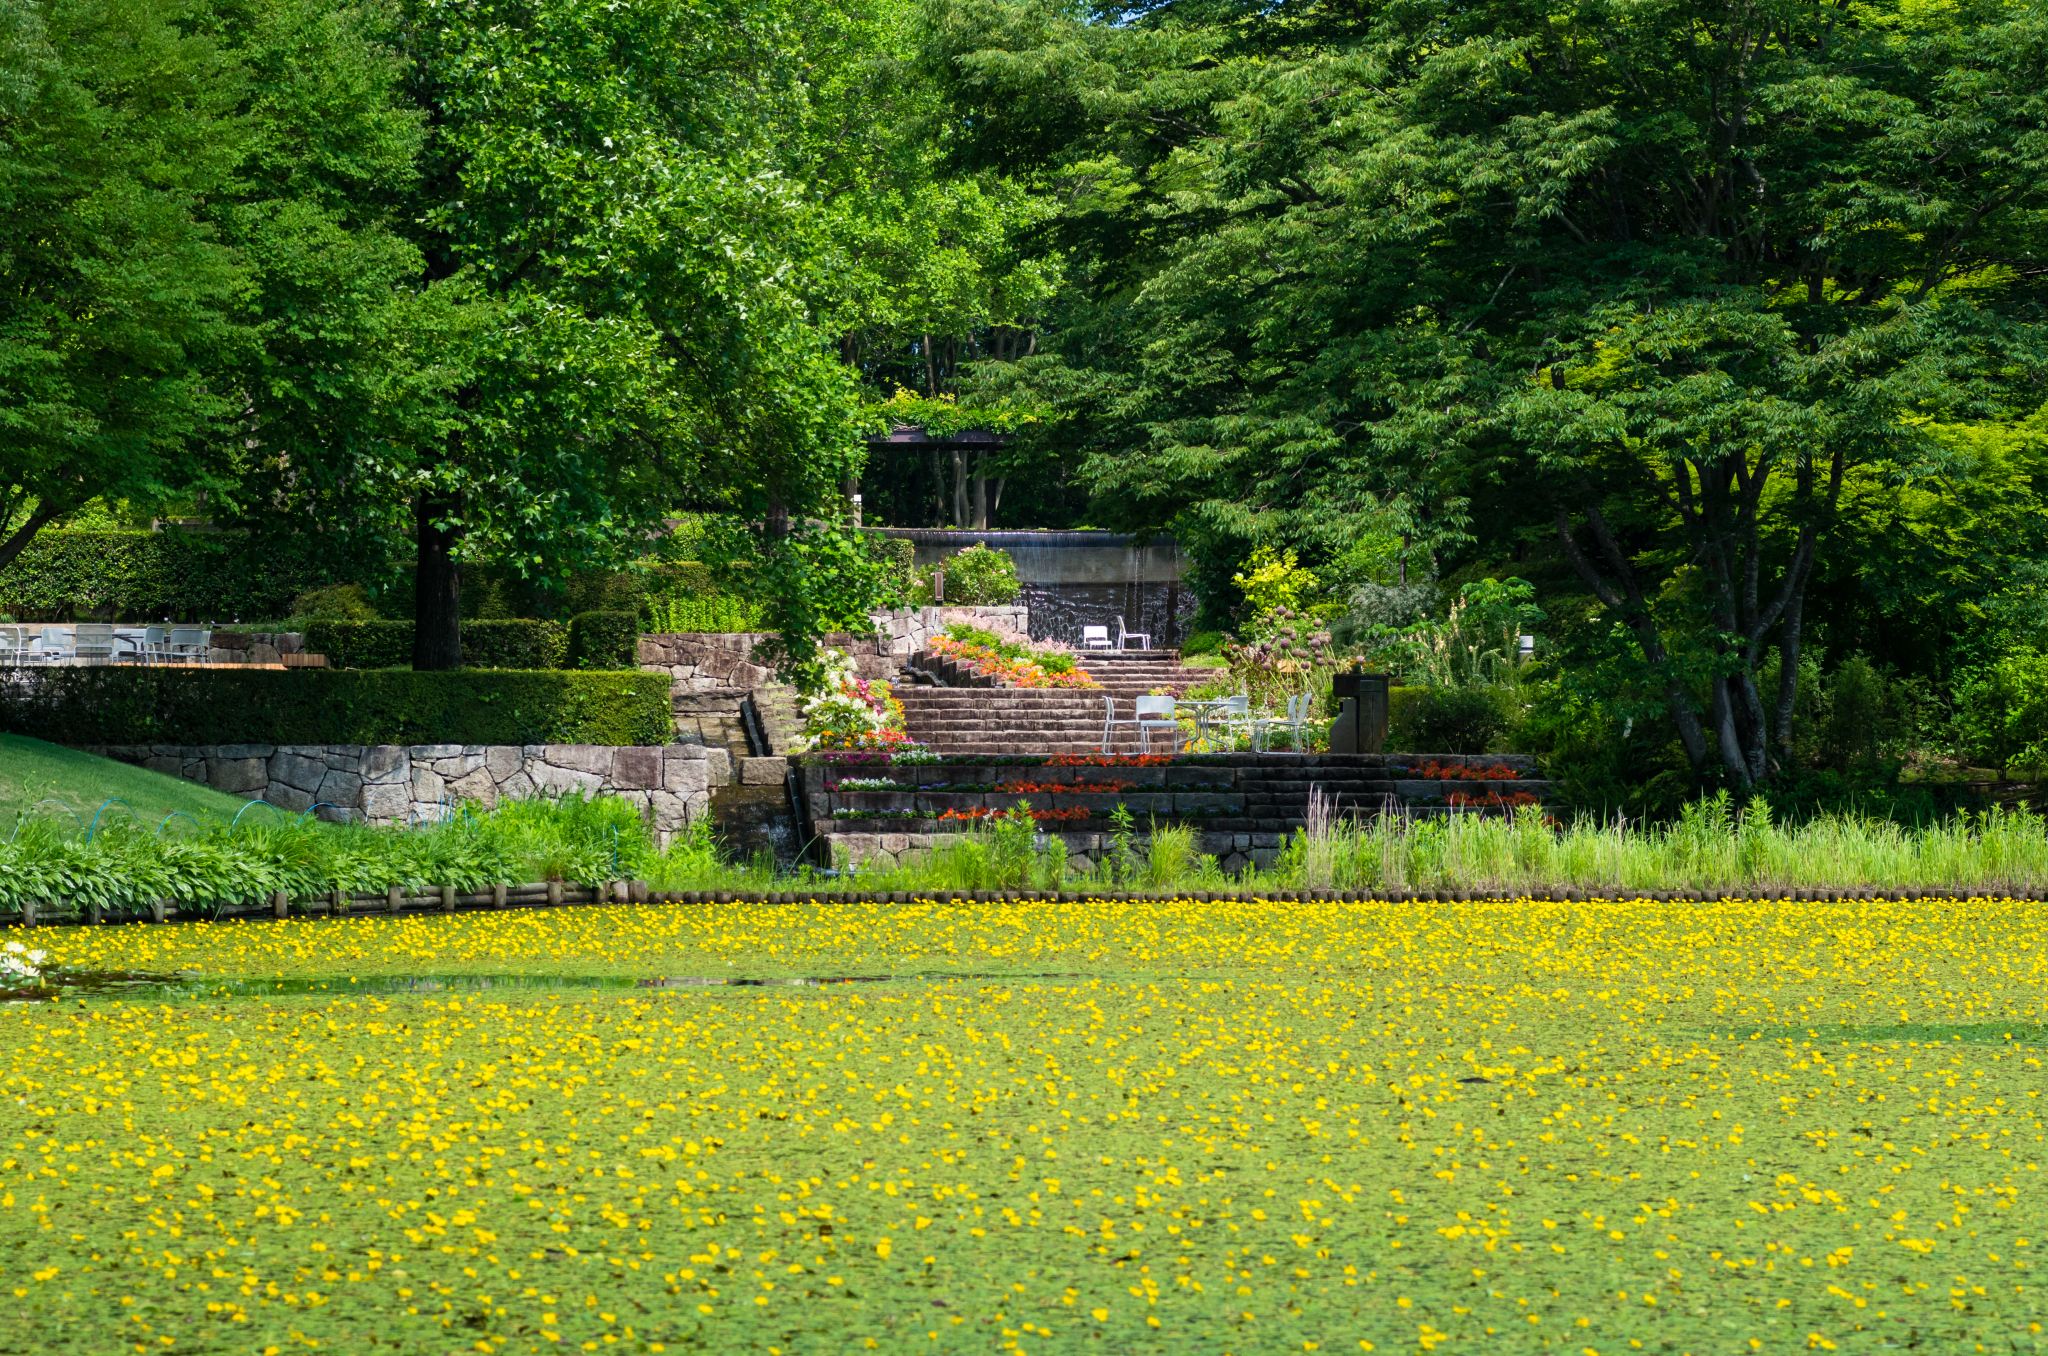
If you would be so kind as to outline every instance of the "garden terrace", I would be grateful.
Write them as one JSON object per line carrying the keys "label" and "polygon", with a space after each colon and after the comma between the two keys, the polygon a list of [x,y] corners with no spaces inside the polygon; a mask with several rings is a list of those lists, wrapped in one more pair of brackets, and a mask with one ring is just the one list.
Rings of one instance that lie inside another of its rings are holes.
{"label": "garden terrace", "polygon": [[[1115,700],[1119,717],[1129,717],[1134,699],[1162,689],[1181,696],[1198,683],[1214,680],[1221,671],[1183,666],[1176,651],[1086,652],[1078,660],[1099,686],[1089,689],[1038,689],[958,685],[933,687],[899,684],[894,693],[904,706],[906,728],[911,738],[947,754],[1058,753],[1100,753],[1102,746],[1106,696]],[[1136,754],[1141,746],[1135,729],[1120,725],[1114,732],[1110,751]],[[932,657],[920,655],[917,663],[931,671],[942,671]],[[951,666],[943,666],[948,681],[970,681]]]}
{"label": "garden terrace", "polygon": [[1128,811],[1141,835],[1156,824],[1185,824],[1197,829],[1199,851],[1217,857],[1227,871],[1270,866],[1287,839],[1307,824],[1311,789],[1320,788],[1338,817],[1368,818],[1386,813],[1501,812],[1517,804],[1540,803],[1549,787],[1526,757],[1213,753],[1143,758],[1078,754],[1021,755],[950,756],[927,764],[898,765],[860,755],[809,755],[801,761],[812,834],[839,859],[904,861],[1026,802],[1043,832],[1062,838],[1071,857],[1095,863],[1104,849],[1118,805]]}

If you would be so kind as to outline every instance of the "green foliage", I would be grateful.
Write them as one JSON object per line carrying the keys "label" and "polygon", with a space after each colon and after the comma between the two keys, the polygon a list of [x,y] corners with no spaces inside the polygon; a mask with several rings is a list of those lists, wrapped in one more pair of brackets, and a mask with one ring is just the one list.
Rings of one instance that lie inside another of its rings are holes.
{"label": "green foliage", "polygon": [[[462,626],[462,658],[465,667],[489,669],[557,669],[569,666],[570,631],[559,623],[540,619],[471,620]],[[326,655],[331,667],[341,669],[388,669],[411,665],[414,626],[410,621],[314,621],[304,631],[307,651]]]}
{"label": "green foliage", "polygon": [[171,619],[181,621],[277,620],[292,614],[296,597],[321,580],[311,566],[273,540],[237,532],[77,532],[43,531],[0,571],[0,610],[25,620],[101,618],[128,621]]}
{"label": "green foliage", "polygon": [[291,608],[291,617],[313,621],[340,622],[364,622],[377,620],[377,611],[360,585],[338,584],[308,590],[294,599]]}
{"label": "green foliage", "polygon": [[2034,771],[2048,769],[2048,654],[2023,649],[1963,674],[1956,691],[1956,721],[1960,742],[1967,755],[1989,764],[2002,774],[2016,767]]}
{"label": "green foliage", "polygon": [[722,593],[650,598],[644,614],[649,634],[706,633],[745,633],[761,631],[765,610],[760,604]]}
{"label": "green foliage", "polygon": [[807,694],[820,690],[827,680],[818,640],[831,634],[865,635],[873,631],[872,610],[901,605],[904,601],[897,559],[886,539],[821,522],[804,522],[779,535],[761,526],[726,517],[708,526],[705,553],[715,575],[735,591],[764,600],[768,628],[776,634],[755,651],[775,663],[779,674]]}
{"label": "green foliage", "polygon": [[[944,570],[944,604],[962,606],[1008,605],[1015,602],[1021,595],[1022,589],[1014,559],[1006,552],[978,542],[959,551],[937,568]],[[915,601],[922,604],[935,602],[935,588],[932,570],[919,573]]]}
{"label": "green foliage", "polygon": [[1483,686],[1393,688],[1390,693],[1389,749],[1420,754],[1452,753],[1473,754],[1491,751],[1512,720],[1512,690]]}
{"label": "green foliage", "polygon": [[1364,649],[1372,662],[1387,667],[1405,681],[1423,685],[1495,685],[1511,679],[1519,660],[1519,636],[1546,616],[1534,603],[1535,587],[1525,579],[1488,579],[1465,583],[1442,619],[1425,618],[1409,626],[1398,628],[1372,624],[1353,614],[1351,627],[1335,629],[1339,638]]}
{"label": "green foliage", "polygon": [[225,466],[218,435],[242,401],[218,376],[242,337],[239,312],[248,267],[210,221],[218,202],[240,197],[239,171],[250,146],[251,120],[242,102],[244,75],[230,44],[209,24],[192,24],[179,7],[142,0],[54,0],[0,12],[0,240],[0,285],[8,299],[0,346],[0,566],[43,527],[99,497],[159,501],[172,493],[216,484]]}
{"label": "green foliage", "polygon": [[591,611],[577,614],[569,622],[567,640],[567,662],[569,667],[588,670],[631,669],[637,664],[638,613],[627,611]]}
{"label": "green foliage", "polygon": [[1264,543],[1254,549],[1244,568],[1232,576],[1232,583],[1243,597],[1247,617],[1243,630],[1248,637],[1264,637],[1289,619],[1305,615],[1311,603],[1321,594],[1322,584],[1314,572],[1301,566],[1297,552],[1291,548],[1279,551]]}
{"label": "green foliage", "polygon": [[1051,412],[1038,437],[1088,451],[1085,475],[1104,519],[1133,529],[1172,524],[1212,597],[1251,544],[1284,542],[1334,585],[1384,588],[1516,562],[1552,615],[1582,606],[1617,629],[1692,775],[1750,785],[1778,774],[1797,696],[1761,686],[1772,650],[1796,689],[1807,628],[1843,655],[1869,636],[1896,664],[1983,599],[2009,562],[2040,550],[2040,394],[2048,360],[2045,31],[2029,5],[1694,3],[1415,6],[1301,6],[1253,23],[1232,7],[1167,6],[1125,23],[1047,0],[945,0],[933,19],[941,67],[980,164],[1030,172],[1055,203],[1069,277],[1034,355],[1010,366]]}
{"label": "green foliage", "polygon": [[622,799],[574,794],[558,799],[509,800],[488,811],[471,810],[434,825],[404,829],[375,829],[258,812],[231,823],[235,810],[177,820],[177,831],[160,833],[134,819],[105,819],[89,837],[70,819],[29,817],[18,821],[10,838],[0,840],[0,908],[12,910],[34,900],[49,918],[78,917],[93,903],[117,917],[142,915],[155,900],[202,918],[212,905],[259,901],[278,891],[301,901],[338,889],[354,894],[380,893],[390,886],[419,891],[449,884],[462,891],[556,879],[593,885],[643,874],[660,861],[634,808]]}
{"label": "green foliage", "polygon": [[674,738],[668,679],[657,674],[490,670],[417,673],[407,670],[254,670],[97,667],[44,670],[33,681],[0,691],[0,723],[10,730],[61,744],[231,744],[584,743],[614,745],[664,744]]}

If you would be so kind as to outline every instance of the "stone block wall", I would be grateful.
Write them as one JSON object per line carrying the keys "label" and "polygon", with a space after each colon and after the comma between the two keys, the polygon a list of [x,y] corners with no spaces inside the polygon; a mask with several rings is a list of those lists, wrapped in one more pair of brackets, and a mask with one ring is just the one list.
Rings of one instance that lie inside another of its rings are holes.
{"label": "stone block wall", "polygon": [[298,632],[259,632],[215,629],[210,638],[210,663],[274,664],[280,662],[283,656],[302,653],[304,649],[303,634]]}
{"label": "stone block wall", "polygon": [[732,781],[733,763],[725,749],[683,744],[664,746],[532,745],[242,745],[155,745],[101,746],[90,751],[296,812],[319,806],[321,818],[393,825],[441,818],[459,801],[472,801],[488,806],[502,799],[580,791],[615,794],[638,806],[658,835],[673,833],[708,811],[711,791]]}
{"label": "stone block wall", "polygon": [[[766,633],[686,633],[643,635],[638,640],[638,662],[641,669],[668,673],[677,693],[752,692],[774,684],[772,665],[755,657],[756,648],[771,637]],[[1023,638],[1029,634],[1029,610],[1013,605],[998,607],[929,607],[872,613],[877,633],[871,637],[828,636],[826,643],[849,654],[865,678],[885,680],[950,624],[964,623]]]}

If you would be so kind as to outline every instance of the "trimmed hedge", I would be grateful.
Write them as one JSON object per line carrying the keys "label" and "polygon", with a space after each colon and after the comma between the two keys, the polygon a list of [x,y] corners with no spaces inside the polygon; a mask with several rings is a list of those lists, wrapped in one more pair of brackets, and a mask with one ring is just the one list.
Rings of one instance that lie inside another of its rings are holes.
{"label": "trimmed hedge", "polygon": [[416,744],[420,743],[652,745],[672,742],[673,726],[669,681],[665,675],[634,672],[471,670],[420,673],[409,670],[258,670],[128,667],[35,669],[0,687],[0,728],[60,744]]}
{"label": "trimmed hedge", "polygon": [[568,667],[580,670],[630,669],[636,665],[639,615],[630,611],[597,610],[580,613],[569,619],[567,644]]}
{"label": "trimmed hedge", "polygon": [[137,621],[169,617],[181,621],[272,620],[285,617],[296,595],[325,581],[306,561],[289,558],[239,532],[45,531],[0,573],[0,611],[24,620],[70,620],[95,617]]}
{"label": "trimmed hedge", "polygon": [[[107,620],[276,621],[291,617],[298,598],[312,590],[346,584],[373,585],[370,603],[385,620],[407,620],[413,613],[414,573],[404,562],[387,575],[381,559],[356,570],[325,567],[284,539],[259,539],[241,531],[196,532],[173,529],[161,532],[137,530],[44,530],[0,574],[0,612],[25,621]],[[514,570],[484,562],[464,565],[460,608],[466,620],[564,619],[592,611],[644,612],[653,600],[707,598],[717,594],[709,568],[697,561],[645,565],[622,571],[590,570],[552,588],[519,576]]]}
{"label": "trimmed hedge", "polygon": [[[466,667],[489,669],[558,669],[566,666],[570,633],[561,623],[544,620],[465,620],[461,625],[461,658]],[[415,627],[411,621],[313,621],[305,626],[306,650],[326,656],[331,667],[349,669],[403,668],[411,665]]]}
{"label": "trimmed hedge", "polygon": [[1480,754],[1492,751],[1492,746],[1512,721],[1504,695],[1495,689],[1480,687],[1448,688],[1398,685],[1390,689],[1388,750],[1416,754]]}

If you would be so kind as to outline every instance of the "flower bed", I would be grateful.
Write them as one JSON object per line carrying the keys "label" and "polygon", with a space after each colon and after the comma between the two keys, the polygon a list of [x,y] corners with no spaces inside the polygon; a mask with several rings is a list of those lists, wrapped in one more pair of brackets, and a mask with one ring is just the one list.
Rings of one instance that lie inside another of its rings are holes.
{"label": "flower bed", "polygon": [[1540,798],[1529,791],[1471,793],[1459,790],[1448,792],[1444,802],[1453,808],[1472,809],[1509,808],[1540,805]]}
{"label": "flower bed", "polygon": [[[948,809],[936,817],[942,822],[979,821],[1003,817],[1025,807],[1021,805],[1012,809],[1000,809],[989,807],[971,807],[963,809]],[[1091,818],[1092,811],[1085,807],[1073,807],[1046,809],[1031,807],[1027,811],[1033,820],[1039,822],[1070,822]]]}
{"label": "flower bed", "polygon": [[1033,689],[1094,689],[1100,686],[1066,651],[1052,648],[1039,648],[999,638],[992,633],[966,626],[954,626],[944,635],[932,638],[926,654],[954,670],[950,676],[983,681],[986,685]]}
{"label": "flower bed", "polygon": [[1419,779],[1438,780],[1499,781],[1520,780],[1520,772],[1504,764],[1476,765],[1446,764],[1433,760],[1405,770],[1412,776]]}
{"label": "flower bed", "polygon": [[1017,794],[1116,794],[1132,789],[1134,782],[1120,781],[1059,783],[1013,779],[995,785],[994,790],[1000,793]]}
{"label": "flower bed", "polygon": [[824,657],[826,680],[824,689],[803,699],[801,709],[804,725],[802,741],[806,748],[841,751],[885,751],[908,743],[903,708],[886,683],[861,678],[852,660],[842,652],[826,651]]}

